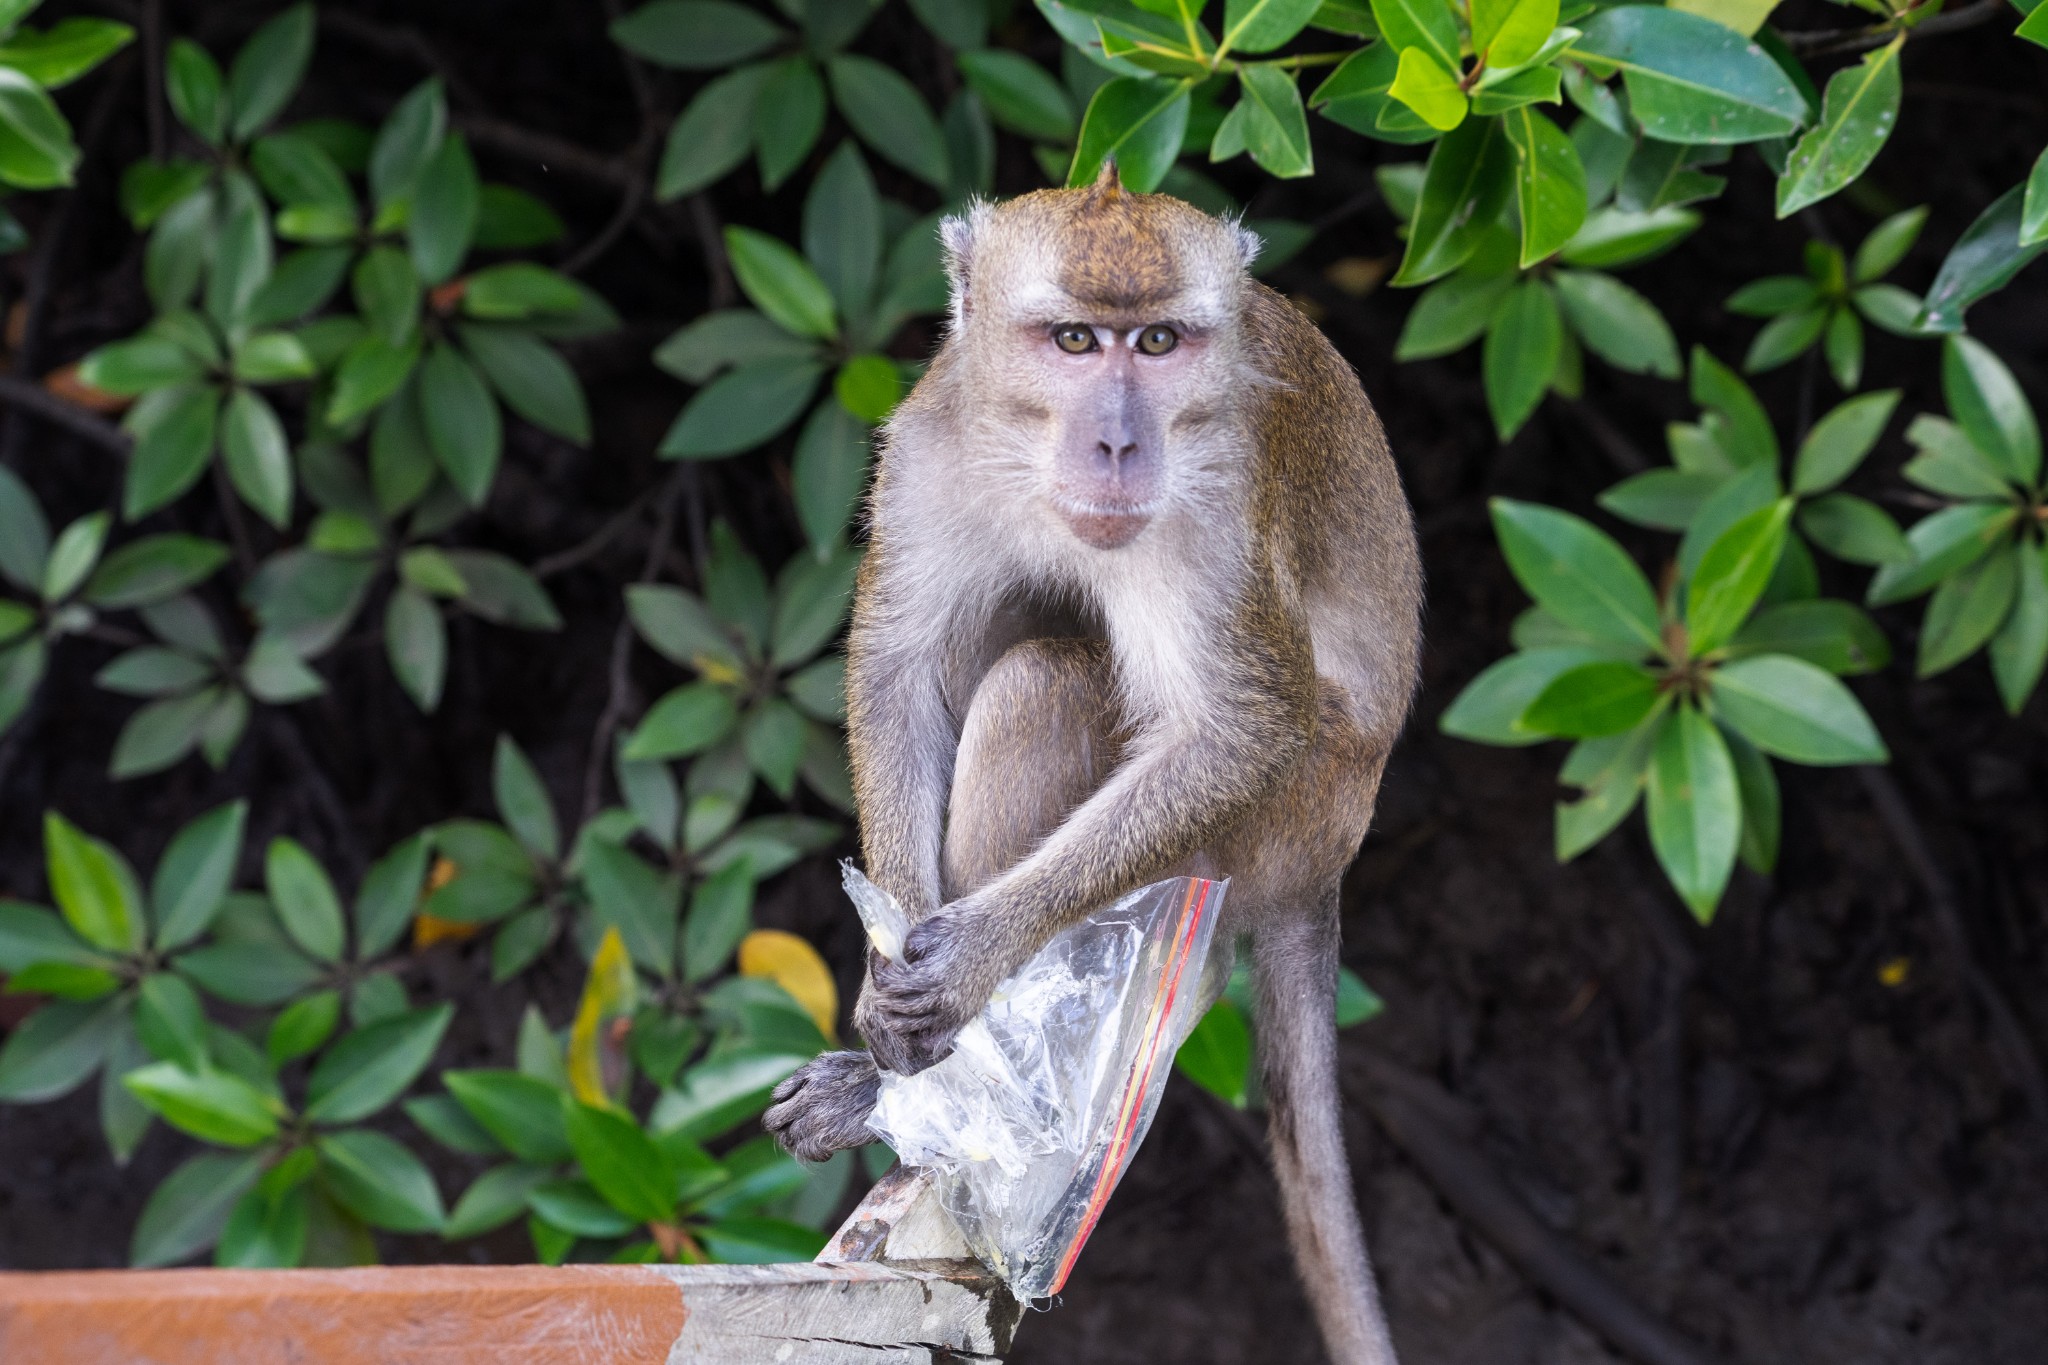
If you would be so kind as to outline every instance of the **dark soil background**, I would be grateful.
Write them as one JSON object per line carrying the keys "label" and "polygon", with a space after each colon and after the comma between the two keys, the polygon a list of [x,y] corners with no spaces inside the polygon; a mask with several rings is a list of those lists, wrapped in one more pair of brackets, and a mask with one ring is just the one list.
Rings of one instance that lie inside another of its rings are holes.
{"label": "dark soil background", "polygon": [[[1513,444],[1494,441],[1478,382],[1477,352],[1397,369],[1389,359],[1409,298],[1331,284],[1400,249],[1370,166],[1413,155],[1318,125],[1318,176],[1288,186],[1222,167],[1254,212],[1317,221],[1317,242],[1272,280],[1320,316],[1380,405],[1421,523],[1431,587],[1426,685],[1348,888],[1346,958],[1389,1002],[1384,1016],[1345,1035],[1345,1103],[1360,1200],[1404,1359],[1415,1365],[1559,1365],[1617,1358],[1595,1333],[1510,1265],[1370,1119],[1367,1070],[1389,1057],[1455,1095],[1446,1116],[1545,1224],[1674,1326],[1728,1360],[1992,1365],[2048,1359],[2048,1120],[2016,1082],[2047,1045],[2048,701],[2007,720],[1980,659],[1923,684],[1899,668],[1856,683],[1895,753],[1893,773],[1939,866],[1957,886],[1968,951],[1944,934],[1926,890],[1856,774],[1785,767],[1786,853],[1773,879],[1742,873],[1710,929],[1691,924],[1655,869],[1638,824],[1568,868],[1550,857],[1556,750],[1493,750],[1438,736],[1434,719],[1467,680],[1502,652],[1522,599],[1494,549],[1483,501],[1497,492],[1578,507],[1625,470],[1625,443],[1660,459],[1662,422],[1689,414],[1681,386],[1589,367],[1584,405],[1551,402]],[[130,706],[88,685],[110,648],[72,643],[31,714],[0,745],[0,893],[41,898],[39,813],[56,807],[147,863],[179,822],[232,795],[253,798],[252,848],[286,830],[319,850],[347,886],[372,854],[433,819],[488,810],[489,747],[502,729],[527,745],[565,808],[578,801],[623,582],[636,571],[644,527],[550,583],[571,624],[555,638],[460,626],[442,716],[421,719],[368,644],[329,656],[330,696],[261,718],[224,774],[194,764],[118,786],[102,777],[110,740]],[[1316,1361],[1322,1354],[1291,1268],[1255,1128],[1176,1078],[1155,1127],[1057,1308],[1025,1319],[1016,1361]],[[1924,240],[1893,278],[1916,290],[1981,206],[2021,178],[2048,137],[2048,54],[2011,38],[2004,13],[1986,26],[1911,44],[1901,125],[1860,194],[1775,224],[1769,175],[1746,150],[1697,238],[1627,277],[1661,304],[1681,337],[1736,360],[1755,326],[1718,306],[1741,281],[1797,268],[1800,243],[1816,230],[1853,247],[1882,210],[1931,204]],[[619,191],[589,164],[517,152],[520,128],[575,143],[601,165],[634,142],[641,122],[597,5],[566,0],[411,0],[332,6],[298,112],[376,118],[438,58],[487,174],[544,194],[572,223],[571,254],[610,219]],[[627,314],[627,330],[575,352],[598,418],[595,450],[581,453],[517,426],[497,497],[470,534],[529,562],[578,543],[659,476],[651,451],[684,394],[646,362],[651,345],[727,287],[707,277],[692,205],[647,210],[585,274]],[[140,64],[130,56],[63,95],[91,150],[75,193],[14,198],[38,245],[0,266],[8,305],[41,273],[51,289],[42,327],[8,331],[9,364],[37,376],[143,321],[138,244],[115,210],[115,175],[148,147]],[[0,1267],[116,1266],[147,1191],[190,1147],[158,1127],[126,1172],[106,1158],[89,1089],[46,1107],[0,1109]],[[440,1064],[504,1063],[524,995],[446,947],[413,965],[415,993],[454,992],[463,1007]],[[40,491],[57,522],[107,503],[120,473],[101,452],[11,413],[0,454]],[[706,499],[774,563],[796,545],[784,452],[707,466]],[[764,888],[760,920],[811,934],[853,983],[857,930],[821,860]],[[1971,316],[2048,410],[2048,275],[2037,268]],[[1865,387],[1904,386],[1908,411],[1939,407],[1937,349],[1874,334]],[[860,44],[938,93],[952,77],[929,38],[891,5]],[[806,177],[766,199],[744,169],[699,206],[719,219],[790,231]],[[227,48],[270,12],[270,5],[167,3],[167,27]],[[1783,433],[1794,431],[1833,390],[1795,365],[1759,383]],[[2027,1057],[1995,1046],[1973,973],[2015,1003]],[[1778,16],[1786,28],[1836,28],[1854,12],[1797,0]],[[577,984],[568,970],[526,984],[559,1021]],[[214,507],[191,498],[162,521],[220,535]],[[1023,148],[1004,144],[1001,189],[1039,183]],[[1863,481],[1890,490],[1905,448],[1892,436]],[[1881,618],[1909,660],[1918,604]],[[518,1237],[465,1248],[480,1260],[523,1257]],[[885,189],[928,207],[928,192],[878,167]],[[674,682],[642,657],[641,701]],[[447,1254],[403,1239],[384,1244],[393,1260]],[[691,87],[663,75],[656,96],[671,111]],[[1014,31],[1050,36],[1022,4]]]}

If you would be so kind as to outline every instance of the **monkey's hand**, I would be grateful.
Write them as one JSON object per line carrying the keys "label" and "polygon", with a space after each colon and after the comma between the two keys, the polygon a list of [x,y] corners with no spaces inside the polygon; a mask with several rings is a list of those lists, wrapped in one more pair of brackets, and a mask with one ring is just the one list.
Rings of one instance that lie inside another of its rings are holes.
{"label": "monkey's hand", "polygon": [[855,1013],[855,1022],[880,1065],[900,1074],[916,1074],[949,1056],[956,1034],[980,1011],[1008,968],[992,972],[998,961],[980,927],[980,915],[959,902],[917,924],[905,940],[902,960],[893,962],[871,954],[869,978]]}
{"label": "monkey's hand", "polygon": [[837,1151],[862,1146],[874,1140],[866,1122],[876,1102],[880,1076],[869,1053],[848,1050],[820,1054],[777,1086],[772,1095],[773,1104],[762,1117],[764,1126],[783,1148],[802,1161],[821,1162]]}

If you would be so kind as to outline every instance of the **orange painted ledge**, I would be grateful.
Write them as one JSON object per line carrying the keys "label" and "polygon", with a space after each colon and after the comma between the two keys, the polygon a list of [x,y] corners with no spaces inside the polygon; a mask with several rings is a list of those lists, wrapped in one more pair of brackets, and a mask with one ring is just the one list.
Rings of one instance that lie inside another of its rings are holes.
{"label": "orange painted ledge", "polygon": [[0,1273],[0,1365],[697,1365],[839,1365],[995,1361],[1008,1349],[1019,1313],[1008,1292],[965,1252],[921,1172],[897,1171],[880,1181],[817,1263],[773,1265],[377,1267],[325,1270],[181,1270]]}
{"label": "orange painted ledge", "polygon": [[290,1361],[359,1362],[519,1360],[537,1365],[665,1365],[688,1320],[684,1297],[673,1279],[646,1267],[479,1267],[437,1266],[282,1271],[188,1270],[0,1274],[0,1359],[11,1365],[256,1365]]}

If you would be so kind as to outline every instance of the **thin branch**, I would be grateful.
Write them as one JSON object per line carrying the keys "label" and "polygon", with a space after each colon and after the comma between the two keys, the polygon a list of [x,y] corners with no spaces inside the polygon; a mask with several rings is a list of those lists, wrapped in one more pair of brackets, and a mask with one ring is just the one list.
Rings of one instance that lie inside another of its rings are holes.
{"label": "thin branch", "polygon": [[116,455],[128,455],[132,445],[131,438],[122,429],[91,411],[54,394],[32,380],[13,374],[0,373],[0,407],[10,407],[60,426]]}
{"label": "thin branch", "polygon": [[[1888,23],[1867,27],[1783,33],[1782,37],[1791,51],[1803,57],[1859,52],[1881,46],[1890,41],[1900,30]],[[1927,19],[1906,32],[1916,37],[1960,31],[1980,25],[2011,11],[2005,0],[1977,0],[1971,5]]]}
{"label": "thin branch", "polygon": [[1437,1117],[1456,1106],[1456,1101],[1432,1082],[1380,1056],[1367,1053],[1370,1084],[1362,1098],[1384,1131],[1452,1206],[1524,1274],[1611,1343],[1645,1365],[1709,1365],[1716,1359],[1633,1299],[1594,1263],[1541,1221],[1527,1207],[1481,1153]]}
{"label": "thin branch", "polygon": [[578,566],[600,553],[641,515],[658,490],[651,487],[638,495],[583,541],[576,545],[538,560],[530,569],[535,577],[544,580]]}
{"label": "thin branch", "polygon": [[1934,855],[1923,828],[1892,775],[1883,768],[1864,766],[1856,770],[1874,807],[1928,899],[1938,929],[1967,986],[1987,1015],[1994,1048],[2038,1123],[2048,1125],[2048,1086],[2038,1052],[2012,1005],[1975,957],[1958,890]]}
{"label": "thin branch", "polygon": [[1624,433],[1595,406],[1583,399],[1565,401],[1563,406],[1580,424],[1605,456],[1625,475],[1643,472],[1652,467],[1652,462]]}
{"label": "thin branch", "polygon": [[600,154],[571,141],[484,115],[462,112],[453,116],[452,122],[478,144],[508,156],[533,161],[543,173],[558,171],[584,180],[623,191],[631,186],[635,171],[625,160]]}

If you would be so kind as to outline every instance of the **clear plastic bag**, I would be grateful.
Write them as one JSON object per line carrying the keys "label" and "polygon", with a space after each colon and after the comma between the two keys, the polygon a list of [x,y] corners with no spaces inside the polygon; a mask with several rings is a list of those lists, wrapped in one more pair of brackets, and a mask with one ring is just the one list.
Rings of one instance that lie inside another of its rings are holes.
{"label": "clear plastic bag", "polygon": [[[976,1254],[1025,1301],[1057,1293],[1154,1116],[1175,1053],[1229,973],[1229,962],[1212,962],[1210,950],[1228,883],[1180,877],[1141,888],[1064,931],[996,990],[984,1012],[961,1031],[948,1058],[913,1077],[884,1071],[869,1128],[908,1164],[935,1170],[939,1197]],[[878,952],[897,960],[910,926],[898,904],[848,863],[844,883]]]}

